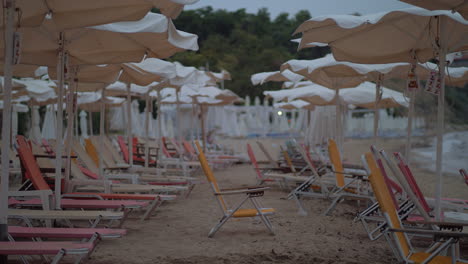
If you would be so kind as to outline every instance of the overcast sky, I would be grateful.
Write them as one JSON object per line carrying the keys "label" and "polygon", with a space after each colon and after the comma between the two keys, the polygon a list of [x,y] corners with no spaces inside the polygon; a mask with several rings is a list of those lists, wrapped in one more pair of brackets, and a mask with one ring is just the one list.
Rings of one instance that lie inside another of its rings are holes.
{"label": "overcast sky", "polygon": [[249,13],[256,13],[259,8],[267,7],[270,13],[272,18],[276,17],[279,13],[286,12],[290,14],[294,14],[303,9],[307,9],[313,17],[325,15],[340,14],[350,14],[356,12],[363,14],[367,14],[379,12],[388,11],[410,7],[411,6],[396,0],[232,0],[200,0],[197,4],[186,6],[186,9],[193,9],[203,7],[209,5],[216,9],[226,9],[230,11],[236,10],[244,7]]}

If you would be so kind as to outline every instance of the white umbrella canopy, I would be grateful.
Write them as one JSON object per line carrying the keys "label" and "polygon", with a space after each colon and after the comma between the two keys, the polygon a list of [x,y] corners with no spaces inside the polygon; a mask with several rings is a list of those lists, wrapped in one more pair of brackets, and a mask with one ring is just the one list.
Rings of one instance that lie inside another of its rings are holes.
{"label": "white umbrella canopy", "polygon": [[[113,83],[118,80],[121,73],[121,66],[117,64],[109,64],[105,65],[78,65],[71,67],[68,74],[68,78],[70,81],[80,83],[77,89],[79,91],[91,91],[93,86],[98,90],[103,88],[103,86],[97,84],[106,84]],[[54,65],[54,67],[48,67],[48,73],[51,79],[57,80],[57,69]]]}
{"label": "white umbrella canopy", "polygon": [[302,32],[303,36],[300,44],[300,48],[313,46],[316,42],[329,44],[336,59],[350,61],[358,63],[381,63],[404,62],[416,63],[414,61],[425,62],[436,57],[439,63],[438,74],[441,80],[438,98],[438,126],[436,155],[437,159],[436,163],[437,181],[435,195],[436,199],[435,214],[438,221],[440,219],[441,207],[440,198],[442,194],[442,184],[443,180],[442,167],[442,147],[444,123],[445,79],[446,55],[449,53],[468,49],[468,21],[464,19],[458,14],[447,11],[431,11],[415,8],[358,17],[352,16],[335,16],[314,18],[305,22],[297,28],[296,33]]}
{"label": "white umbrella canopy", "polygon": [[[349,104],[370,109],[374,109],[376,105],[376,93],[375,84],[370,82],[365,82],[354,88],[345,88],[340,91],[340,96],[345,104]],[[379,95],[380,99],[378,101],[377,108],[388,108],[404,106],[402,107],[408,107],[408,99],[401,93],[381,86],[381,94]]]}
{"label": "white umbrella canopy", "polygon": [[[130,22],[120,22],[86,28],[74,29],[62,31],[50,20],[46,20],[40,28],[22,28],[18,30],[22,35],[21,64],[27,64],[53,66],[57,65],[57,51],[60,47],[59,39],[63,38],[65,42],[64,49],[68,55],[69,65],[77,65],[84,64],[97,65],[105,63],[112,64],[127,62],[140,62],[145,55],[149,57],[167,58],[175,53],[188,49],[194,50],[198,49],[197,36],[195,35],[176,30],[171,20],[160,14],[148,13],[142,20]],[[2,41],[0,55],[3,59],[3,43]]]}
{"label": "white umbrella canopy", "polygon": [[115,107],[120,106],[126,101],[124,100],[126,99],[117,97],[109,96],[102,97],[102,92],[78,92],[77,95],[77,104],[79,108],[89,112],[99,112],[100,110],[99,106],[101,102],[108,106],[112,107],[115,106]]}
{"label": "white umbrella canopy", "polygon": [[44,119],[41,133],[41,137],[45,139],[55,139],[56,137],[56,128],[57,126],[55,109],[53,103],[52,105],[48,105],[46,108],[46,113]]}
{"label": "white umbrella canopy", "polygon": [[417,6],[430,10],[450,10],[453,12],[458,12],[466,19],[468,19],[468,1],[466,0],[400,0],[400,1]]}
{"label": "white umbrella canopy", "polygon": [[[412,62],[412,51],[414,51],[418,62],[425,62],[435,57],[435,52],[443,45],[446,53],[454,52],[468,49],[468,26],[468,21],[463,19],[459,14],[454,14],[448,11],[430,11],[418,8],[406,9],[363,16],[341,15],[316,17],[305,22],[296,29],[296,33],[303,33],[299,48],[303,48],[316,42],[329,44],[336,59],[342,61],[347,61],[359,63],[379,63]],[[434,40],[438,35],[439,43]]]}
{"label": "white umbrella canopy", "polygon": [[148,58],[139,63],[123,63],[122,66],[123,70],[121,75],[119,79],[121,82],[130,83],[141,85],[149,85],[154,82],[159,82],[165,79],[175,78],[176,74],[176,67],[173,63],[158,59],[154,58]]}
{"label": "white umbrella canopy", "polygon": [[315,106],[309,102],[302,100],[298,99],[300,100],[293,100],[289,102],[281,102],[273,104],[274,109],[275,108],[278,108],[290,110],[295,109],[303,109],[314,110],[315,108]]}
{"label": "white umbrella canopy", "polygon": [[262,84],[269,81],[275,81],[279,82],[290,81],[294,83],[301,81],[304,77],[289,70],[285,70],[283,71],[263,72],[251,75],[251,81],[253,85],[257,85]]}
{"label": "white umbrella canopy", "polygon": [[298,88],[280,90],[278,91],[264,91],[264,95],[272,98],[276,101],[290,100],[299,99],[306,101],[315,105],[328,105],[333,104],[333,100],[335,99],[335,92],[330,89],[317,84],[312,85]]}
{"label": "white umbrella canopy", "polygon": [[89,137],[88,132],[88,125],[87,127],[88,122],[86,118],[87,116],[87,115],[86,111],[82,110],[79,114],[80,119],[79,124],[81,132],[81,136],[84,138],[88,138]]}
{"label": "white umbrella canopy", "polygon": [[313,85],[314,83],[310,81],[301,81],[296,83],[289,81],[287,81],[283,83],[282,88],[297,88],[305,86]]}
{"label": "white umbrella canopy", "polygon": [[[16,7],[19,12],[16,11],[14,20],[15,26],[28,27],[37,27],[47,18],[51,19],[63,29],[82,27],[107,23],[115,21],[131,21],[140,19],[154,7],[159,9],[161,13],[171,18],[176,18],[183,9],[185,5],[190,5],[199,1],[197,0],[116,0],[111,1],[105,0],[81,0],[79,4],[72,0],[16,0]],[[4,27],[4,19],[3,12],[0,16],[0,27]]]}

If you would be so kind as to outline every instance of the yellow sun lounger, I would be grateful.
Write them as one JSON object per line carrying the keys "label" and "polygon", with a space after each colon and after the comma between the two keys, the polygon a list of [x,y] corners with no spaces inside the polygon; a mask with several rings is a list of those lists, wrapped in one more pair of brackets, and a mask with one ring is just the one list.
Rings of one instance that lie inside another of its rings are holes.
{"label": "yellow sun lounger", "polygon": [[[199,153],[198,157],[203,170],[207,179],[211,185],[215,196],[223,212],[223,216],[215,226],[211,230],[208,235],[208,237],[213,237],[216,232],[231,218],[255,217],[259,217],[272,234],[274,234],[273,228],[268,216],[276,212],[273,208],[262,208],[257,198],[263,196],[265,190],[270,189],[267,187],[256,187],[232,189],[220,189],[213,173],[198,141],[195,142]],[[245,195],[245,197],[238,205],[230,209],[225,201],[224,196],[229,195]],[[243,204],[248,201],[251,202],[255,209],[245,209],[241,208]]]}
{"label": "yellow sun lounger", "polygon": [[[434,263],[432,264],[466,263],[466,260],[459,259],[459,238],[464,237],[468,237],[468,234],[457,231],[445,231],[421,229],[410,229],[402,226],[402,224],[383,177],[371,152],[365,154],[364,158],[370,171],[369,179],[375,194],[381,210],[384,216],[388,226],[385,235],[393,251],[399,260],[406,263]],[[424,252],[417,251],[413,249],[409,240],[407,234],[424,234],[433,236],[435,240],[433,246]],[[442,223],[428,222],[427,225],[441,225],[450,226],[450,223]],[[440,253],[447,250],[451,256],[444,256]],[[462,224],[456,227],[452,225],[453,229],[463,228]]]}

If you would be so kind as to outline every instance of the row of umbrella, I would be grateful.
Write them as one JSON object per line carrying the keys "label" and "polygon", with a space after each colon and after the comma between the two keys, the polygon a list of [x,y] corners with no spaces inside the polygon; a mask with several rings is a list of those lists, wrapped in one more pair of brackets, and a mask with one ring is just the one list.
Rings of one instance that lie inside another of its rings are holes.
{"label": "row of umbrella", "polygon": [[[4,3],[0,29],[5,37],[0,43],[2,47],[0,55],[4,60],[3,73],[5,77],[3,89],[3,98],[4,106],[3,115],[1,159],[1,174],[0,229],[2,239],[7,233],[7,221],[10,131],[11,125],[11,93],[13,72],[18,76],[14,68],[19,68],[21,64],[43,66],[57,66],[58,120],[63,120],[63,102],[66,81],[69,81],[67,112],[71,113],[73,109],[73,91],[77,90],[76,80],[66,78],[69,72],[77,72],[82,65],[91,65],[110,64],[141,61],[145,57],[155,57],[164,58],[184,49],[196,49],[196,36],[176,30],[169,17],[175,18],[185,5],[198,2],[195,0],[119,0],[110,2],[105,0],[79,1],[27,0],[21,1],[5,0]],[[56,156],[56,176],[55,180],[56,206],[60,205],[62,153],[62,144],[58,144]],[[153,8],[157,8],[165,15],[147,14]],[[58,122],[57,134],[62,136],[62,122]],[[73,125],[72,119],[69,119],[69,125]],[[136,21],[134,22],[116,22],[118,21]],[[70,147],[66,150],[70,154]]]}
{"label": "row of umbrella", "polygon": [[[440,219],[441,206],[440,201],[443,177],[442,170],[442,145],[444,125],[444,112],[447,54],[468,49],[468,21],[462,17],[459,13],[441,10],[430,11],[418,8],[401,10],[357,17],[342,15],[317,17],[306,21],[297,28],[295,33],[302,33],[299,45],[299,49],[321,45],[329,45],[334,57],[339,61],[347,61],[355,63],[398,63],[405,62],[410,64],[408,92],[412,102],[418,86],[414,76],[417,62],[424,63],[434,59],[438,62],[435,70],[436,80],[435,88],[438,99],[438,127],[436,160],[437,184],[435,193],[436,201],[436,218]],[[450,9],[458,10],[455,3]],[[434,3],[442,1],[433,0],[428,2]],[[417,1],[424,6],[423,1]],[[458,1],[443,1],[454,3]]]}

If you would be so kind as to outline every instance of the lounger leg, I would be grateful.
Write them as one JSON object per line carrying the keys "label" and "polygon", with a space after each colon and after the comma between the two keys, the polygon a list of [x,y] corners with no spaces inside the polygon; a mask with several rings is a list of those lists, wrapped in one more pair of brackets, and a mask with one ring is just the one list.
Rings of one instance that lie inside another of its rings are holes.
{"label": "lounger leg", "polygon": [[229,217],[225,215],[224,215],[219,222],[219,223],[214,226],[210,231],[208,235],[209,238],[212,238],[217,231],[218,231],[220,227],[226,223],[226,221],[231,217]]}
{"label": "lounger leg", "polygon": [[195,184],[191,183],[189,183],[189,186],[187,191],[184,197],[186,199],[187,199],[194,188],[195,186]]}
{"label": "lounger leg", "polygon": [[100,221],[102,217],[103,216],[98,216],[95,220],[91,225],[90,228],[95,228],[98,224]]}
{"label": "lounger leg", "polygon": [[246,196],[238,205],[235,209],[230,212],[230,214],[226,215],[225,215],[220,219],[219,223],[214,226],[210,231],[208,235],[209,238],[213,237],[216,232],[218,231],[221,226],[225,224],[228,219],[232,217],[235,212],[244,204],[247,199],[249,199],[249,196]]}
{"label": "lounger leg", "polygon": [[298,207],[298,214],[302,216],[307,216],[308,214],[306,210],[304,208],[301,201],[300,200],[299,196],[296,193],[295,195],[294,193],[293,198],[295,201]]}
{"label": "lounger leg", "polygon": [[[123,219],[120,219],[119,223],[118,228],[121,228],[128,217],[130,213],[133,210],[131,209],[123,209],[122,212],[123,210],[124,214],[122,218]],[[112,222],[108,225],[111,226]]]}
{"label": "lounger leg", "polygon": [[330,212],[333,211],[337,204],[342,200],[342,196],[341,195],[337,197],[336,197],[331,204],[323,214],[324,216],[329,215]]}
{"label": "lounger leg", "polygon": [[62,248],[54,258],[51,263],[52,264],[58,264],[65,254],[65,252]]}
{"label": "lounger leg", "polygon": [[148,208],[144,214],[141,219],[141,221],[143,221],[147,219],[151,216],[152,212],[156,210],[156,208],[160,206],[162,204],[162,200],[160,198],[156,198],[158,199],[153,200],[150,204]]}
{"label": "lounger leg", "polygon": [[267,216],[262,212],[257,200],[253,197],[250,199],[252,203],[256,209],[259,215],[259,216],[262,220],[262,221],[269,230],[270,231],[272,235],[276,235],[275,234],[273,230],[273,227]]}

